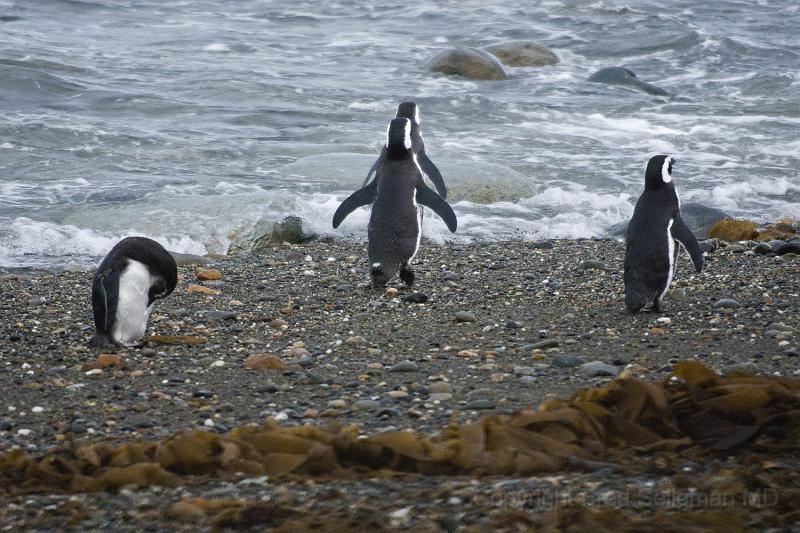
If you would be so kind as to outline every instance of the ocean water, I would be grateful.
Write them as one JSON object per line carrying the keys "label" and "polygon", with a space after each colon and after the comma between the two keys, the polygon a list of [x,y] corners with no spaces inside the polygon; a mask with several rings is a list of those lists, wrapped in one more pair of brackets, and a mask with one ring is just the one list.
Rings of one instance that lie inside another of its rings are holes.
{"label": "ocean water", "polygon": [[[800,215],[800,4],[790,1],[631,2],[562,0],[526,3],[463,0],[386,2],[255,0],[0,0],[0,267],[92,265],[122,236],[147,235],[182,253],[224,253],[288,214],[302,216],[309,231],[365,239],[368,210],[358,210],[335,232],[329,224],[338,203],[362,181],[384,141],[385,129],[400,100],[419,103],[428,152],[451,186],[522,191],[511,200],[500,194],[493,203],[452,201],[460,222],[455,236],[434,216],[425,217],[425,235],[433,239],[594,237],[627,218],[642,187],[644,166],[649,156],[668,152],[678,160],[673,174],[682,199],[721,208],[732,215],[761,220]],[[516,38],[537,41],[551,48],[562,61],[555,67],[510,69],[511,80],[477,81],[431,75],[422,64],[441,49],[459,46],[482,47]],[[667,98],[585,81],[596,69],[617,65],[629,67],[642,79],[676,94]]]}

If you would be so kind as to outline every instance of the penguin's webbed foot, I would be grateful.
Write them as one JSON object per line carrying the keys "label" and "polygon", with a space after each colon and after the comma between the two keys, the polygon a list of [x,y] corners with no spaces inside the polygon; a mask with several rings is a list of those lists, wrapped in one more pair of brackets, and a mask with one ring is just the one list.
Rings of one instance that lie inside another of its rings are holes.
{"label": "penguin's webbed foot", "polygon": [[409,287],[413,285],[415,279],[415,275],[413,270],[407,263],[401,267],[399,274],[400,279]]}
{"label": "penguin's webbed foot", "polygon": [[372,283],[372,287],[377,289],[385,287],[388,281],[388,277],[380,263],[374,263],[370,269],[370,276]]}
{"label": "penguin's webbed foot", "polygon": [[112,344],[111,339],[106,335],[101,333],[97,333],[89,340],[89,347],[94,348],[98,348],[107,346]]}

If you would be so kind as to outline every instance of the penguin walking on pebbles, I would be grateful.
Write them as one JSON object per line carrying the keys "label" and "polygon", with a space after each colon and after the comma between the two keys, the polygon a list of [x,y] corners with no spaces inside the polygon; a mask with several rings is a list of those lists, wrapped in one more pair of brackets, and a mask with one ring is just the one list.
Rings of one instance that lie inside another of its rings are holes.
{"label": "penguin walking on pebbles", "polygon": [[[418,165],[435,187],[437,192],[443,199],[447,199],[447,189],[442,176],[435,164],[431,161],[426,152],[424,141],[421,133],[419,107],[413,102],[403,102],[397,107],[396,118],[406,118],[411,121],[411,134],[410,134],[412,149],[417,161]],[[365,180],[362,186],[366,186],[369,182],[373,174],[376,174],[376,180],[380,178],[380,174],[379,170],[386,156],[387,146],[384,144],[381,154],[369,171]]]}
{"label": "penguin walking on pebbles", "polygon": [[117,243],[103,260],[95,273],[92,290],[92,303],[96,332],[89,345],[93,347],[99,347],[112,343],[121,347],[141,346],[150,313],[154,302],[169,295],[175,288],[177,281],[177,266],[175,260],[165,248],[154,240],[142,237],[128,237]]}
{"label": "penguin walking on pebbles", "polygon": [[348,214],[360,206],[373,204],[368,227],[368,251],[372,284],[376,288],[385,286],[398,270],[401,280],[410,287],[414,281],[414,274],[411,263],[418,250],[421,237],[420,205],[430,208],[444,221],[451,233],[457,230],[457,218],[451,207],[444,199],[425,184],[412,146],[412,122],[406,118],[394,118],[388,128],[386,148],[374,180],[348,197],[339,207],[333,216],[333,227],[337,228]]}
{"label": "penguin walking on pebbles", "polygon": [[680,203],[672,178],[672,169],[675,162],[669,155],[657,155],[649,160],[645,175],[645,188],[637,202],[627,231],[624,267],[625,300],[628,312],[635,313],[647,304],[652,302],[654,312],[659,312],[662,300],[668,289],[674,274],[675,265],[681,246],[687,250],[697,272],[701,272],[703,264],[702,252],[694,235],[681,218]]}

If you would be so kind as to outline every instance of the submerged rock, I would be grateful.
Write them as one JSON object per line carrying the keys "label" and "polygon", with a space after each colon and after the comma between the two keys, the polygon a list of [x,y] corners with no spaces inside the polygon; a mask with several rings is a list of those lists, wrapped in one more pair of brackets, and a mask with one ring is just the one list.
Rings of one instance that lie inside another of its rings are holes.
{"label": "submerged rock", "polygon": [[545,66],[554,65],[559,63],[559,59],[551,50],[540,44],[530,41],[518,40],[516,41],[511,41],[487,47],[486,49],[507,65],[514,67]]}
{"label": "submerged rock", "polygon": [[591,82],[625,86],[631,88],[642,91],[649,94],[660,96],[671,96],[669,92],[661,88],[646,82],[639,80],[635,73],[631,70],[623,67],[607,67],[598,71],[589,77],[587,81]]}
{"label": "submerged rock", "polygon": [[427,61],[424,65],[428,70],[445,74],[460,76],[471,79],[484,80],[505,80],[509,77],[502,63],[494,56],[488,52],[473,48],[458,48],[454,49],[443,50]]}

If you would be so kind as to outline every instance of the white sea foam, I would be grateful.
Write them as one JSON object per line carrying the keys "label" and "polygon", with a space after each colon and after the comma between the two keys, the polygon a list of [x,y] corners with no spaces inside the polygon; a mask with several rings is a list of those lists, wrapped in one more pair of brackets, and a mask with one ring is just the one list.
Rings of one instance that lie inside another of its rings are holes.
{"label": "white sea foam", "polygon": [[221,43],[215,42],[217,43],[212,43],[207,45],[203,47],[203,50],[209,52],[221,53],[224,52],[230,52],[231,50],[227,44]]}

